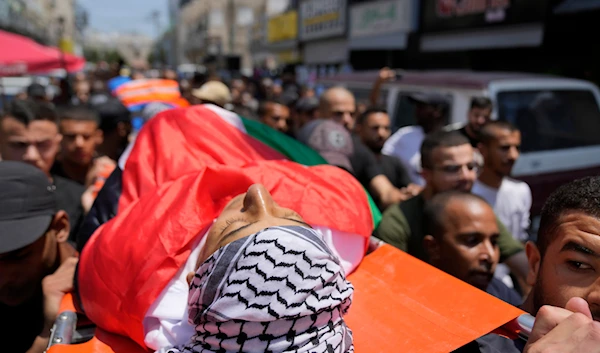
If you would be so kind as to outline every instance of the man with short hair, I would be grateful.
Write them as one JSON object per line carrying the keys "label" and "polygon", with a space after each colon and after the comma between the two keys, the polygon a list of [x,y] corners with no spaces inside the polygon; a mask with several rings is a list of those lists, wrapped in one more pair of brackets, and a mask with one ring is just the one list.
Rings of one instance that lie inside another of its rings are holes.
{"label": "man with short hair", "polygon": [[96,148],[103,142],[103,135],[99,127],[100,122],[97,114],[88,108],[70,106],[59,111],[60,122],[59,125],[60,132],[63,137],[61,143],[61,150],[55,163],[52,169],[52,173],[72,180],[86,187],[92,184],[95,178],[94,168],[94,160],[96,156]]}
{"label": "man with short hair", "polygon": [[45,102],[23,101],[18,100],[10,102],[0,119],[0,154],[4,160],[25,162],[34,166],[43,171],[56,188],[57,206],[67,212],[71,225],[72,236],[74,237],[82,221],[84,214],[81,204],[81,199],[84,189],[81,185],[51,173],[51,168],[54,163],[62,138],[58,130],[56,111],[52,106]]}
{"label": "man with short hair", "polygon": [[75,267],[77,262],[75,249],[67,242],[70,231],[69,220],[66,212],[57,207],[56,190],[43,172],[22,162],[1,161],[0,166],[0,252],[0,340],[3,352],[44,352],[47,347],[51,328],[58,314],[60,303],[64,294],[72,289]]}
{"label": "man with short hair", "polygon": [[480,141],[480,134],[481,128],[491,120],[492,108],[493,108],[492,101],[486,97],[474,97],[471,101],[470,107],[467,118],[467,124],[458,131],[468,138],[473,148],[477,148]]}
{"label": "man with short hair", "polygon": [[[427,255],[423,246],[423,239],[425,235],[423,213],[425,202],[437,194],[445,191],[454,190],[470,192],[477,175],[477,165],[474,160],[474,152],[468,140],[461,134],[455,131],[438,131],[427,136],[423,142],[420,150],[423,178],[427,181],[423,191],[416,196],[391,207],[386,210],[380,223],[374,234],[378,238],[422,260],[427,260]],[[515,240],[501,222],[497,220],[500,233],[498,240],[501,260],[506,262],[518,278],[524,279],[527,271],[526,259],[522,244]]]}
{"label": "man with short hair", "polygon": [[419,150],[426,135],[441,129],[446,124],[446,112],[448,104],[445,97],[438,94],[418,93],[410,96],[409,99],[414,104],[415,112],[416,125],[402,127],[390,137],[383,146],[382,153],[400,159],[408,171],[413,183],[423,186],[425,182],[420,173],[421,168]]}
{"label": "man with short hair", "polygon": [[291,122],[290,110],[283,102],[276,100],[267,100],[260,103],[258,110],[258,116],[260,121],[270,127],[281,132],[286,133],[290,132]]}
{"label": "man with short hair", "polygon": [[529,239],[530,211],[532,203],[532,196],[530,187],[524,182],[509,178],[513,167],[520,155],[521,133],[517,128],[505,121],[492,121],[484,125],[479,134],[480,138],[479,150],[484,160],[483,170],[474,184],[472,192],[482,197],[493,207],[496,214],[511,232],[516,239],[525,242]]}
{"label": "man with short hair", "polygon": [[103,134],[102,142],[97,148],[98,154],[106,156],[113,160],[118,160],[121,155],[129,144],[129,137],[132,131],[131,116],[130,111],[116,98],[112,97],[97,104],[92,104],[91,108],[100,116],[100,128]]}
{"label": "man with short hair", "polygon": [[408,186],[411,182],[409,175],[400,160],[392,156],[383,155],[381,152],[384,144],[390,136],[391,132],[391,124],[389,116],[387,112],[384,108],[376,107],[369,108],[357,118],[355,129],[363,144],[368,147],[375,156],[385,175],[395,187],[400,189]]}
{"label": "man with short hair", "polygon": [[[600,273],[600,206],[600,177],[594,176],[573,181],[558,188],[547,200],[543,208],[536,243],[528,242],[526,248],[529,265],[527,281],[533,288],[521,308],[536,316],[535,325],[527,343],[516,340],[512,350],[503,346],[502,353],[523,352],[530,353],[547,352],[573,353],[577,352],[596,353],[600,352]],[[497,351],[502,341],[496,338],[494,342],[487,343],[480,341],[459,352],[480,353]]]}
{"label": "man with short hair", "polygon": [[[353,149],[353,153],[350,159],[355,176],[361,184],[373,194],[375,200],[382,209],[413,196],[413,190],[404,189],[404,190],[397,189],[384,174],[373,153],[363,145],[358,136],[352,135]],[[353,94],[343,87],[333,87],[324,92],[321,97],[319,102],[318,117],[322,119],[328,119],[344,126],[350,133],[354,128],[355,122],[353,116],[355,112],[355,100]]]}
{"label": "man with short hair", "polygon": [[500,256],[498,246],[499,228],[492,208],[481,198],[473,194],[461,191],[447,191],[434,196],[428,201],[424,210],[424,223],[426,236],[424,237],[423,244],[430,264],[496,297],[516,306],[522,303],[520,296],[493,275]]}

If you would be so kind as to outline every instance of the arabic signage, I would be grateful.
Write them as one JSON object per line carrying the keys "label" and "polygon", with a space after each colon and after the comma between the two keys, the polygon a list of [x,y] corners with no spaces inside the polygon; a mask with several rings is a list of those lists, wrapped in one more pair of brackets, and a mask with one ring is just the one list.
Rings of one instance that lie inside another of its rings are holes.
{"label": "arabic signage", "polygon": [[390,1],[382,1],[357,5],[351,7],[350,14],[350,38],[365,37],[389,33],[406,32],[411,32],[413,23],[412,18],[412,0],[394,0]]}
{"label": "arabic signage", "polygon": [[305,0],[300,3],[300,40],[306,41],[344,35],[346,30],[346,0]]}
{"label": "arabic signage", "polygon": [[544,19],[546,0],[423,0],[423,19],[422,28],[424,32],[431,32],[499,25],[531,23],[541,21]]}
{"label": "arabic signage", "polygon": [[298,15],[296,11],[290,11],[283,14],[279,15],[273,17],[268,20],[267,31],[267,40],[269,44],[280,42],[297,39],[298,33]]}

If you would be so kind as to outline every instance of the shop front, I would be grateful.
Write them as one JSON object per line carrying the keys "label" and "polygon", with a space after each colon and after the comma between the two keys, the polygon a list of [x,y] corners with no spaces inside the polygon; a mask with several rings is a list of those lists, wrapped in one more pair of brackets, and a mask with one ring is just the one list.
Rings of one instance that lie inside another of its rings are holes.
{"label": "shop front", "polygon": [[356,4],[350,7],[349,41],[350,61],[354,68],[360,70],[380,68],[384,66],[395,67],[401,67],[409,41],[409,34],[415,30],[415,25],[418,20],[418,8],[416,0],[386,0]]}
{"label": "shop front", "polygon": [[299,35],[299,39],[303,48],[302,53],[303,61],[308,70],[320,76],[336,73],[347,64],[349,59],[348,52],[347,25],[347,4],[346,0],[305,0],[300,2],[299,7],[300,16]]}
{"label": "shop front", "polygon": [[278,65],[282,66],[287,65],[294,65],[302,62],[302,57],[298,48],[298,12],[294,10],[282,14],[274,16],[268,19],[267,24],[267,47],[269,52],[273,54]]}

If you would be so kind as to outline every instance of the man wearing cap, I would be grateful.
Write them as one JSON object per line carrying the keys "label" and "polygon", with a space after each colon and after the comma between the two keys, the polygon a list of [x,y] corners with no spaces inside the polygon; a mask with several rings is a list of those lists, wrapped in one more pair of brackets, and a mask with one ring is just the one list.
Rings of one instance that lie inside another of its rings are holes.
{"label": "man wearing cap", "polygon": [[47,348],[51,327],[58,313],[60,302],[64,294],[72,289],[74,272],[77,261],[75,249],[67,242],[70,229],[67,212],[57,209],[56,188],[39,169],[21,162],[3,161],[0,165],[0,260],[0,334],[1,351],[12,352],[42,352]]}
{"label": "man wearing cap", "polygon": [[425,135],[442,128],[446,122],[445,111],[447,107],[447,103],[446,98],[438,94],[422,93],[417,93],[408,97],[415,107],[415,113],[416,125],[403,127],[393,134],[383,146],[382,153],[399,158],[408,170],[413,183],[423,186],[425,182],[420,173],[421,168],[419,151]]}
{"label": "man wearing cap", "polygon": [[212,80],[214,81],[209,81],[204,84],[199,88],[192,91],[192,96],[197,100],[197,104],[214,104],[223,108],[230,103],[231,103],[232,99],[231,93],[228,87],[222,82]]}
{"label": "man wearing cap", "polygon": [[34,83],[27,87],[27,95],[29,99],[37,101],[45,102],[49,102],[50,100],[45,87],[42,85],[38,83]]}

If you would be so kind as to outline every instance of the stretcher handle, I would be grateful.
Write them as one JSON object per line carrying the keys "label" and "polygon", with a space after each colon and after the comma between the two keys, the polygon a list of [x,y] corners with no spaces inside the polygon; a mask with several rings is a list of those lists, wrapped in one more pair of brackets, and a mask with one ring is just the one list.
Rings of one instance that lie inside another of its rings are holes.
{"label": "stretcher handle", "polygon": [[77,323],[77,314],[73,311],[62,311],[58,316],[52,328],[48,346],[46,350],[47,352],[53,345],[60,344],[69,344],[72,342],[76,327]]}

